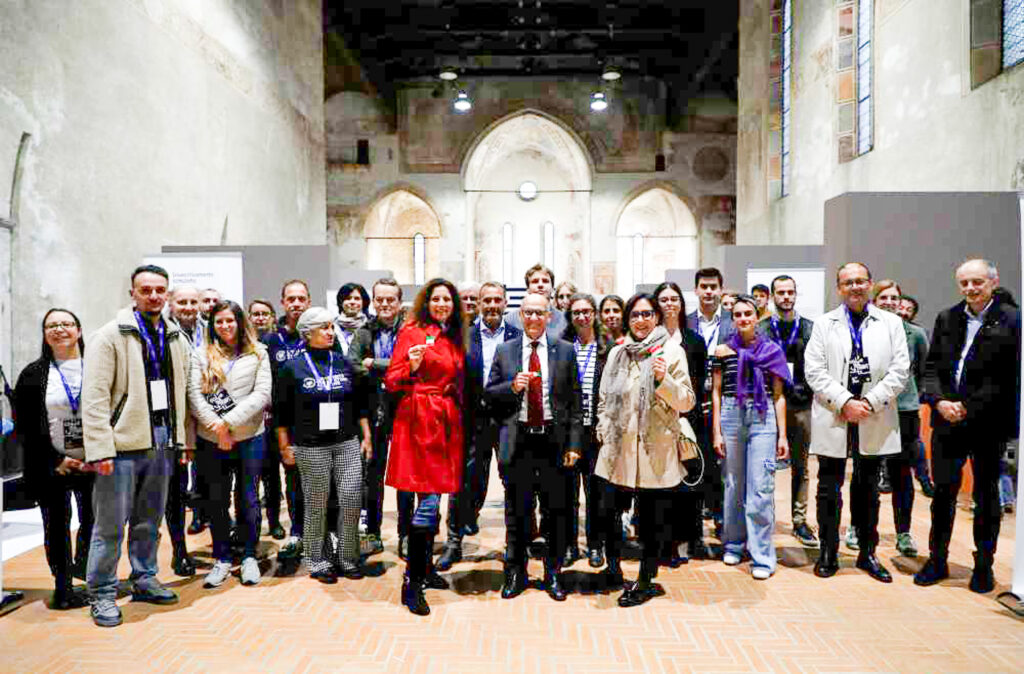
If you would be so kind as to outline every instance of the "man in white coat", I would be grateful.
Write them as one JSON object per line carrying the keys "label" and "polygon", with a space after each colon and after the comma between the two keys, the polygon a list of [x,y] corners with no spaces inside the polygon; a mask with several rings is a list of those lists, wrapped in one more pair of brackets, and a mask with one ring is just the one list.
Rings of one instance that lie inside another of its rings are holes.
{"label": "man in white coat", "polygon": [[837,274],[837,288],[843,304],[815,321],[811,337],[805,351],[805,378],[814,393],[812,412],[811,453],[818,455],[817,513],[821,553],[814,569],[816,576],[827,578],[838,572],[839,521],[842,508],[841,492],[846,470],[846,457],[852,455],[854,463],[850,493],[853,524],[860,538],[860,551],[856,566],[881,582],[889,583],[893,578],[875,556],[879,510],[878,475],[882,457],[900,452],[899,419],[895,400],[906,384],[909,374],[909,354],[901,318],[870,305],[871,273],[863,263],[851,262],[840,267]]}

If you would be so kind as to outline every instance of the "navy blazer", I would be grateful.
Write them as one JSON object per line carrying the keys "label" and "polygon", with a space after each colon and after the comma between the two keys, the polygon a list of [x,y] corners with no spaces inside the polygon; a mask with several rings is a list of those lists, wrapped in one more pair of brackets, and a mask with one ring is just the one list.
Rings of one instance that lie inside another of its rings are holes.
{"label": "navy blazer", "polygon": [[[547,345],[548,359],[548,393],[552,416],[554,442],[562,449],[563,453],[574,452],[581,455],[582,421],[581,397],[579,391],[578,370],[575,351],[572,344],[563,340],[552,340],[549,336]],[[509,465],[515,452],[519,416],[525,391],[516,394],[512,389],[512,381],[522,368],[523,335],[499,345],[491,369],[485,395],[502,422],[499,434],[499,460],[502,465]]]}
{"label": "navy blazer", "polygon": [[[466,391],[465,399],[466,403],[465,412],[467,429],[473,427],[467,423],[478,419],[485,420],[494,416],[491,412],[488,399],[484,395],[484,390],[487,383],[486,374],[482,372],[483,362],[481,327],[481,321],[479,320],[470,327],[468,344],[465,361],[466,367],[465,387]],[[507,342],[516,338],[523,334],[521,330],[505,321],[503,328],[503,342]]]}
{"label": "navy blazer", "polygon": [[[723,344],[735,330],[733,325],[731,312],[727,311],[723,308],[720,314],[720,321],[719,332],[717,338],[717,344]],[[703,335],[699,329],[698,314],[699,309],[686,315],[686,328],[691,330],[703,338]],[[713,353],[713,349],[708,348],[709,353]]]}

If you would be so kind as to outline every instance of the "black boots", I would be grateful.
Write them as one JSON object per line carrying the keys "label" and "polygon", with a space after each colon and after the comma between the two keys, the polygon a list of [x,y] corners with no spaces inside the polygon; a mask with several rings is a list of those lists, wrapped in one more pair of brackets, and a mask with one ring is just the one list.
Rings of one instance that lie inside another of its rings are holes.
{"label": "black boots", "polygon": [[623,592],[616,601],[620,607],[630,607],[642,604],[655,597],[664,595],[666,591],[658,584],[652,581],[657,574],[657,563],[641,560],[641,564],[638,581],[627,583]]}
{"label": "black boots", "polygon": [[975,564],[969,585],[969,589],[974,592],[984,594],[992,591],[995,586],[994,574],[992,568],[993,560],[992,555],[980,552],[974,552]]}
{"label": "black boots", "polygon": [[194,560],[189,556],[186,548],[183,542],[174,546],[172,561],[172,569],[176,575],[183,577],[190,577],[195,575],[196,571]]}
{"label": "black boots", "polygon": [[410,530],[408,537],[408,559],[402,589],[402,602],[414,615],[429,616],[430,609],[423,592],[425,587],[433,589],[448,589],[448,582],[438,574],[434,568],[432,556],[433,550],[433,532],[428,529],[415,527]]}
{"label": "black boots", "polygon": [[839,568],[838,559],[838,544],[826,543],[823,536],[821,539],[820,555],[814,567],[814,574],[821,578],[828,578],[833,576],[837,573]]}

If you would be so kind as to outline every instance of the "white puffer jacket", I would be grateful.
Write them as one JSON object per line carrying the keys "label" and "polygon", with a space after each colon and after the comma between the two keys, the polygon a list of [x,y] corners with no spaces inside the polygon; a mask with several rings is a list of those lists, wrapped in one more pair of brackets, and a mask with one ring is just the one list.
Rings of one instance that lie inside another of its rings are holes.
{"label": "white puffer jacket", "polygon": [[227,375],[227,381],[224,388],[234,401],[234,407],[220,417],[201,391],[201,375],[208,365],[206,348],[193,350],[188,387],[188,397],[191,414],[196,419],[196,430],[199,437],[214,443],[218,439],[210,427],[221,419],[228,424],[233,441],[243,441],[264,432],[264,411],[270,404],[272,383],[269,357],[265,345],[256,343],[256,353],[245,354],[236,360]]}

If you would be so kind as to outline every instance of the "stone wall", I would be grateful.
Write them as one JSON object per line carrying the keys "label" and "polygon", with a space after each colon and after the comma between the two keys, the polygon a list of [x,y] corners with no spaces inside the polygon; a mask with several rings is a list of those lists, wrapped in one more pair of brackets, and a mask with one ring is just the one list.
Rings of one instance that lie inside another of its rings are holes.
{"label": "stone wall", "polygon": [[875,3],[874,50],[874,149],[841,164],[837,147],[837,3],[831,0],[793,0],[792,175],[788,195],[778,200],[769,196],[769,13],[777,0],[741,0],[737,215],[737,244],[823,244],[824,204],[830,198],[848,192],[999,191],[1024,189],[1024,66],[1014,68],[971,90],[969,3],[959,0],[879,0]]}
{"label": "stone wall", "polygon": [[[126,304],[129,272],[146,254],[157,253],[165,245],[323,244],[325,236],[325,140],[323,106],[321,0],[74,0],[7,0],[0,7],[0,214],[5,216],[16,152],[23,132],[31,134],[19,196],[20,212],[14,238],[14,361],[18,367],[39,353],[39,318],[48,306],[65,306],[79,312],[88,332],[110,319],[117,307]],[[10,340],[1,334],[5,354]]]}

